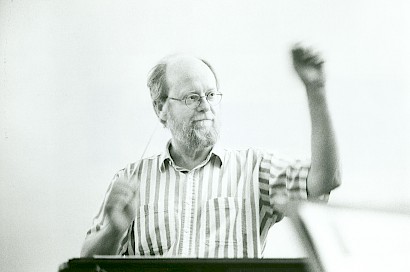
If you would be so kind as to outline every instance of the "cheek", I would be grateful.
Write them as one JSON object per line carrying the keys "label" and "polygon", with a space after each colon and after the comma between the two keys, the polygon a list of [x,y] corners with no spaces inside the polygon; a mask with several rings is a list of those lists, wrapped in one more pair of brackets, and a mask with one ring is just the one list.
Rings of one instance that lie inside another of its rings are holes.
{"label": "cheek", "polygon": [[181,123],[185,123],[191,121],[194,117],[192,110],[186,109],[170,109],[169,113],[169,117],[173,119],[175,121]]}

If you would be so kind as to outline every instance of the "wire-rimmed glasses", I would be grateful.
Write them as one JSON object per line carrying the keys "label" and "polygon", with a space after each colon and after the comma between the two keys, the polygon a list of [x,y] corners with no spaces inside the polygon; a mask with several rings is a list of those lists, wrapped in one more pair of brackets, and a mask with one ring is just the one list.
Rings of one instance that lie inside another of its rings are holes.
{"label": "wire-rimmed glasses", "polygon": [[217,91],[212,91],[202,96],[198,94],[189,94],[183,98],[181,99],[174,98],[172,97],[167,97],[170,99],[179,101],[183,101],[188,108],[194,109],[200,105],[201,101],[202,98],[205,97],[207,101],[210,105],[215,105],[219,104],[222,98],[222,93],[216,92]]}

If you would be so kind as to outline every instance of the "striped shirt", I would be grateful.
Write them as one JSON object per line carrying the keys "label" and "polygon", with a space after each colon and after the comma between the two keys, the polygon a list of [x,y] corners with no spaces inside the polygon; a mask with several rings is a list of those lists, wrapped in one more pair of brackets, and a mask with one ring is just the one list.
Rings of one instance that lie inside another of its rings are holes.
{"label": "striped shirt", "polygon": [[228,258],[252,258],[261,257],[264,249],[269,228],[284,217],[276,208],[289,200],[308,198],[306,182],[310,165],[309,161],[298,161],[288,162],[271,154],[252,149],[240,151],[225,150],[215,147],[203,163],[189,171],[175,165],[169,153],[169,143],[163,153],[128,165],[117,173],[110,184],[104,201],[87,234],[98,232],[108,223],[104,210],[106,199],[114,183],[121,177],[133,184],[137,190],[136,217],[124,235],[117,254],[126,255],[171,257]]}

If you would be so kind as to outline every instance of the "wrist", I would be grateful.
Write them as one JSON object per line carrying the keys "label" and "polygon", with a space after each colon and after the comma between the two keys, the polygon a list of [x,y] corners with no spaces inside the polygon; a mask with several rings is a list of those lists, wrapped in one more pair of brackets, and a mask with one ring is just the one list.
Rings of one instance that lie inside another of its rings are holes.
{"label": "wrist", "polygon": [[122,229],[115,225],[110,222],[109,222],[106,227],[106,233],[110,236],[117,239],[121,238],[126,230],[127,229]]}
{"label": "wrist", "polygon": [[306,91],[308,99],[311,100],[324,101],[326,98],[326,90],[324,85],[306,85]]}
{"label": "wrist", "polygon": [[325,88],[326,83],[325,80],[317,80],[313,81],[310,81],[304,82],[305,88],[309,91],[317,91],[324,90]]}
{"label": "wrist", "polygon": [[326,110],[328,106],[327,104],[327,100],[326,93],[324,89],[325,88],[315,88],[313,89],[307,89],[307,97],[309,108],[312,114],[315,112],[319,113],[324,111],[322,110]]}

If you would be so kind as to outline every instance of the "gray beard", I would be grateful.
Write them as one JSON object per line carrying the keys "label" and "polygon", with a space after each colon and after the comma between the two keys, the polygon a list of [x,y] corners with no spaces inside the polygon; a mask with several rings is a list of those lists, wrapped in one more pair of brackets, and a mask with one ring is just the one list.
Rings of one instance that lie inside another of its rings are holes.
{"label": "gray beard", "polygon": [[189,150],[193,150],[204,149],[213,146],[217,141],[219,137],[219,126],[216,122],[213,127],[205,127],[199,126],[195,124],[191,124],[175,122],[174,118],[170,118],[167,123],[167,125],[171,132],[175,140],[181,143],[184,143]]}

